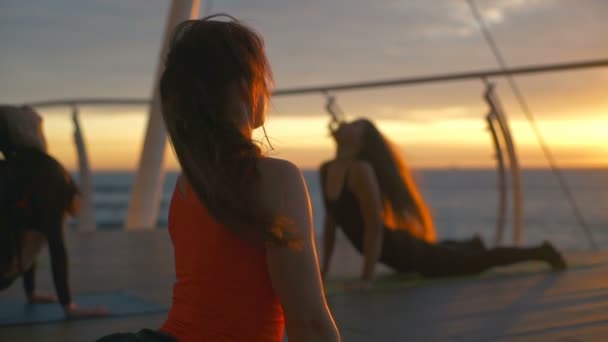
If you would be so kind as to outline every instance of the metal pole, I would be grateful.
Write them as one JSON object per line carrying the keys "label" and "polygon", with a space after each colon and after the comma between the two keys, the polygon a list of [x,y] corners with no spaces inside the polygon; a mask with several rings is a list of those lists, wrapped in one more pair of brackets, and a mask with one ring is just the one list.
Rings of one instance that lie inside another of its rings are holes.
{"label": "metal pole", "polygon": [[75,143],[78,158],[79,172],[80,207],[80,210],[77,216],[80,231],[92,231],[96,230],[96,226],[94,200],[94,188],[88,156],[83,134],[79,120],[79,110],[77,106],[73,106],[72,119],[74,126],[74,145]]}
{"label": "metal pole", "polygon": [[478,71],[435,75],[405,78],[380,80],[363,82],[338,84],[330,84],[317,86],[290,88],[278,90],[273,93],[273,96],[302,95],[313,93],[321,93],[342,91],[368,89],[373,88],[395,86],[401,86],[417,84],[453,81],[473,80],[486,77],[508,76],[570,70],[591,68],[608,66],[608,59],[600,59],[594,60],[557,64],[550,64],[520,67],[508,69],[494,69]]}
{"label": "metal pole", "polygon": [[150,109],[148,123],[143,147],[137,173],[135,177],[125,224],[126,230],[143,229],[151,229],[155,227],[157,220],[164,178],[163,167],[163,159],[166,146],[166,133],[162,119],[158,83],[163,70],[164,60],[174,27],[184,20],[198,18],[199,12],[200,0],[173,0],[168,17],[153,88],[152,103]]}
{"label": "metal pole", "polygon": [[486,100],[495,114],[505,143],[509,162],[512,183],[513,205],[513,243],[518,246],[521,243],[523,235],[523,208],[520,167],[516,152],[515,146],[506,117],[495,94],[493,84],[488,84],[485,96]]}
{"label": "metal pole", "polygon": [[502,146],[500,137],[499,137],[497,128],[495,127],[497,124],[496,120],[497,120],[495,112],[491,111],[486,117],[487,124],[490,131],[496,154],[498,179],[498,205],[497,220],[495,240],[495,246],[499,246],[502,242],[504,233],[506,214],[506,202],[507,198],[506,185],[506,172],[504,158],[502,151]]}
{"label": "metal pole", "polygon": [[[472,80],[489,77],[497,77],[574,70],[603,67],[608,67],[608,58],[567,63],[526,66],[507,69],[496,69],[422,76],[393,79],[388,79],[336,84],[329,84],[307,87],[302,87],[279,89],[273,92],[273,96],[285,96],[306,95],[339,91],[362,90],[376,88],[402,86],[429,83]],[[110,106],[121,105],[147,105],[151,103],[150,99],[101,98],[82,98],[80,99],[65,99],[28,102],[29,106],[40,108],[68,106],[76,103],[80,106],[89,105],[99,106],[106,105]]]}

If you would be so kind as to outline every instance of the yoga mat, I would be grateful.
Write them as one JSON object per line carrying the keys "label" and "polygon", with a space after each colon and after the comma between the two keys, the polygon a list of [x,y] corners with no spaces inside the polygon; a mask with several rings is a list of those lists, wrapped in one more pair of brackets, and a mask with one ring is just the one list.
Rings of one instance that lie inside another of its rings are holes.
{"label": "yoga mat", "polygon": [[[41,304],[27,304],[24,299],[0,299],[0,326],[25,325],[48,323],[66,320],[62,307],[57,303]],[[100,293],[76,295],[74,300],[78,305],[85,306],[103,306],[111,311],[111,315],[102,317],[90,318],[95,319],[111,318],[121,316],[166,312],[167,308],[156,303],[128,294],[120,292],[113,292],[111,293]]]}
{"label": "yoga mat", "polygon": [[[370,289],[348,289],[344,288],[344,284],[358,278],[351,278],[331,279],[325,283],[325,292],[327,296],[361,292],[377,292],[411,288],[430,284],[443,283],[453,281],[481,279],[497,279],[518,276],[537,274],[545,272],[551,272],[547,266],[538,262],[527,262],[504,267],[498,267],[478,275],[435,278],[425,278],[414,273],[397,273],[378,276]],[[564,272],[588,269],[603,264],[607,261],[592,257],[577,258],[567,259],[568,267]]]}

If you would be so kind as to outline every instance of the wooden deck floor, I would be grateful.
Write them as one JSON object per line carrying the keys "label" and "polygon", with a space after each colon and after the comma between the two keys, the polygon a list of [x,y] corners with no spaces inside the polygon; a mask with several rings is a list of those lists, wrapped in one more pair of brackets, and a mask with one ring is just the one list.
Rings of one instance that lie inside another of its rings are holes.
{"label": "wooden deck floor", "polygon": [[[329,302],[345,341],[608,341],[608,252],[596,253],[568,253],[568,260],[573,266],[570,270],[560,273],[547,272],[545,266],[532,264],[502,269],[480,277],[429,281],[403,280],[395,285],[357,293],[330,293]],[[141,232],[114,232],[72,233],[68,234],[70,254],[72,287],[75,293],[122,290],[168,305],[174,277],[172,251],[166,230]],[[165,318],[164,314],[148,315],[66,322],[28,326],[0,327],[0,341],[92,341],[108,333],[158,327]],[[345,241],[339,239],[333,271],[334,278],[356,274],[359,268],[359,258]],[[42,259],[38,279],[39,288],[51,292],[52,288],[47,259]],[[17,284],[0,294],[0,298],[22,298],[21,285]]]}

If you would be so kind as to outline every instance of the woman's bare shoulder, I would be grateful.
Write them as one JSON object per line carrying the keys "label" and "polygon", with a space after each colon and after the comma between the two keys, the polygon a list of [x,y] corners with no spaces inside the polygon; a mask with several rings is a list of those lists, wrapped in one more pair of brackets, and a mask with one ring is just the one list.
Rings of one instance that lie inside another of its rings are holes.
{"label": "woman's bare shoulder", "polygon": [[353,175],[355,177],[366,177],[372,175],[374,175],[374,171],[372,165],[368,162],[364,160],[354,160],[349,166],[350,171],[349,173]]}
{"label": "woman's bare shoulder", "polygon": [[266,157],[259,160],[258,166],[263,177],[269,175],[274,175],[289,174],[295,172],[299,172],[299,168],[291,162],[283,159]]}
{"label": "woman's bare shoulder", "polygon": [[356,160],[349,165],[349,169],[347,173],[347,183],[351,189],[363,186],[365,187],[369,186],[373,184],[377,184],[376,176],[373,168],[369,162],[362,160]]}
{"label": "woman's bare shoulder", "polygon": [[324,161],[320,164],[319,169],[321,170],[325,169],[331,165],[336,161],[332,159]]}
{"label": "woman's bare shoulder", "polygon": [[304,182],[302,174],[299,168],[291,162],[286,160],[274,158],[262,158],[258,164],[258,168],[260,173],[260,195],[264,202],[274,205],[278,201],[282,201],[285,196],[293,195],[293,192],[301,189]]}

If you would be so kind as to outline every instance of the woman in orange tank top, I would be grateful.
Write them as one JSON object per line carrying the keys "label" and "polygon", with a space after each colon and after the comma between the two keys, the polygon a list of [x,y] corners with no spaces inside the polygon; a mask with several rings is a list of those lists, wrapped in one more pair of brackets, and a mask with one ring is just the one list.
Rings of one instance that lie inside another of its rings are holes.
{"label": "woman in orange tank top", "polygon": [[286,161],[264,157],[252,138],[252,131],[265,123],[267,101],[271,92],[272,79],[262,40],[258,34],[231,17],[222,15],[184,22],[176,28],[160,84],[163,115],[171,142],[183,172],[174,191],[169,214],[169,229],[175,252],[176,281],[174,285],[172,307],[160,331],[181,341],[281,341],[284,327],[290,341],[339,341],[339,335],[324,298],[315,249],[308,193],[300,171],[292,164]]}
{"label": "woman in orange tank top", "polygon": [[162,110],[169,137],[183,172],[174,191],[169,213],[169,231],[174,245],[176,274],[171,309],[159,332],[145,329],[136,334],[117,334],[105,337],[98,342],[125,341],[217,341],[277,342],[282,340],[284,327],[290,341],[337,342],[340,337],[324,297],[313,235],[310,200],[302,175],[298,168],[287,161],[264,157],[252,138],[252,130],[263,125],[272,83],[271,72],[260,36],[230,16],[216,15],[197,20],[185,21],[176,27],[160,83]]}
{"label": "woman in orange tank top", "polygon": [[267,271],[264,249],[247,242],[228,230],[212,217],[208,210],[200,201],[190,185],[181,178],[172,198],[169,216],[169,229],[175,250],[176,281],[173,291],[173,303],[167,320],[160,330],[187,341],[246,341],[274,341],[281,339],[283,326],[283,314],[281,305],[274,291]]}
{"label": "woman in orange tank top", "polygon": [[183,171],[174,192],[169,215],[169,229],[175,251],[176,281],[174,286],[172,306],[167,319],[160,330],[180,341],[281,341],[284,324],[290,341],[339,341],[339,336],[323,295],[311,224],[311,210],[307,191],[300,171],[291,163],[262,156],[260,148],[252,141],[252,130],[263,125],[272,81],[271,73],[260,36],[231,17],[223,16],[228,21],[220,21],[216,15],[202,19],[186,21],[176,28],[160,84],[163,114],[172,145]]}

